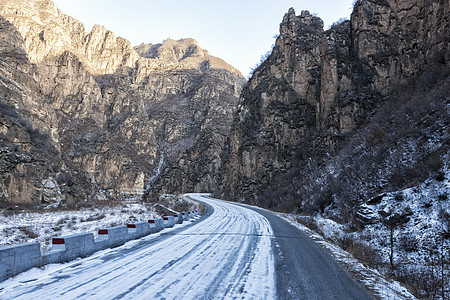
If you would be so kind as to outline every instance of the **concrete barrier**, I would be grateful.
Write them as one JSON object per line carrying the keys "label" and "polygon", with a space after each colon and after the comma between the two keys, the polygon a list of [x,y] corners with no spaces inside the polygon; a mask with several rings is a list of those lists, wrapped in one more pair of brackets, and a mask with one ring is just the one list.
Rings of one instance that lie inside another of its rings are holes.
{"label": "concrete barrier", "polygon": [[175,224],[182,224],[183,220],[181,212],[180,214],[175,214],[173,215],[175,222]]}
{"label": "concrete barrier", "polygon": [[52,240],[52,250],[60,252],[61,257],[62,261],[69,261],[79,257],[85,257],[93,253],[98,250],[95,244],[94,239],[94,235],[91,233],[82,233],[78,234],[60,237],[54,238]]}
{"label": "concrete barrier", "polygon": [[175,218],[172,216],[165,216],[162,218],[164,221],[164,226],[165,228],[172,227],[174,226],[175,222]]}
{"label": "concrete barrier", "polygon": [[135,235],[137,233],[137,229],[135,224],[127,224],[127,226],[128,234]]}
{"label": "concrete barrier", "polygon": [[95,241],[102,244],[98,244],[103,247],[103,245],[104,241],[108,241],[106,243],[109,247],[113,247],[121,245],[125,242],[129,240],[128,230],[127,226],[117,226],[115,227],[106,228],[104,229],[100,229],[98,232],[98,237]]}
{"label": "concrete barrier", "polygon": [[41,265],[41,261],[40,244],[36,242],[34,243],[25,243],[27,244],[0,247],[0,281],[1,281],[37,266]]}
{"label": "concrete barrier", "polygon": [[150,231],[151,233],[155,233],[160,231],[161,230],[165,228],[164,225],[164,220],[162,219],[150,219],[152,220],[148,220]]}
{"label": "concrete barrier", "polygon": [[156,229],[157,227],[156,220],[152,219],[150,220],[148,220],[150,230],[151,229]]}
{"label": "concrete barrier", "polygon": [[142,237],[150,233],[149,223],[147,222],[137,222],[139,223],[135,223],[127,224],[128,234],[132,236],[132,239]]}
{"label": "concrete barrier", "polygon": [[52,250],[48,252],[42,254],[42,265],[50,264],[55,263],[60,263],[68,261],[68,260],[63,259],[65,258],[65,251],[63,250]]}
{"label": "concrete barrier", "polygon": [[165,228],[171,227],[175,224],[179,224],[194,217],[199,212],[196,210],[168,216],[165,216],[161,219],[155,219],[144,222],[131,223],[126,225],[100,229],[98,232],[98,238],[94,239],[93,233],[86,233],[57,237],[52,239],[52,250],[46,253],[41,254],[39,243],[25,243],[27,244],[0,247],[0,282],[8,278],[35,267],[51,263],[60,263],[73,260],[79,257],[85,257],[97,251],[121,245],[129,240],[142,237],[151,233],[155,233]]}

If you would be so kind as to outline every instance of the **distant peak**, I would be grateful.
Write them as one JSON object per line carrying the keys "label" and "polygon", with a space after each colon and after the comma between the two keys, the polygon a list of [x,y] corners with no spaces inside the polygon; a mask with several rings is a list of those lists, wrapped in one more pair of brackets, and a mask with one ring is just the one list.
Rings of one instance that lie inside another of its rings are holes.
{"label": "distant peak", "polygon": [[242,77],[240,72],[236,69],[222,60],[216,57],[210,55],[208,51],[201,48],[196,40],[192,38],[186,38],[175,40],[168,38],[161,43],[155,44],[142,44],[134,48],[139,55],[144,58],[156,60],[159,63],[171,65],[176,65],[181,68],[192,69],[198,69],[202,71],[209,69],[223,69]]}
{"label": "distant peak", "polygon": [[101,33],[103,34],[107,32],[108,30],[104,26],[97,24],[95,24],[92,28],[91,32],[96,33]]}
{"label": "distant peak", "polygon": [[195,39],[191,38],[182,38],[178,40],[174,40],[174,39],[169,38],[163,41],[165,42],[162,43],[170,43],[187,44],[193,44],[198,45],[198,43]]}
{"label": "distant peak", "polygon": [[203,57],[209,55],[208,51],[204,50],[200,47],[195,39],[191,38],[187,38],[176,40],[169,38],[158,44],[142,44],[134,48],[138,53],[142,57],[162,60],[174,62],[175,63],[180,61],[189,57]]}
{"label": "distant peak", "polygon": [[293,7],[291,7],[288,11],[288,13],[286,13],[283,19],[283,23],[288,23],[293,22],[296,18],[296,13]]}
{"label": "distant peak", "polygon": [[314,28],[315,29],[319,30],[323,30],[324,23],[323,23],[322,19],[312,14],[307,10],[302,10],[300,15],[296,17],[296,13],[293,7],[292,9],[292,6],[284,16],[281,26],[283,28],[295,28],[299,25],[301,24],[305,24]]}

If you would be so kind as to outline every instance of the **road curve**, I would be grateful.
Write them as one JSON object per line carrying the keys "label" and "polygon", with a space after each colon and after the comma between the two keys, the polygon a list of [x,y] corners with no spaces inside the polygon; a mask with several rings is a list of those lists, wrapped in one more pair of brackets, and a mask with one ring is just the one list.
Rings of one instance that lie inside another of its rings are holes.
{"label": "road curve", "polygon": [[255,211],[218,200],[203,198],[199,195],[191,195],[201,199],[207,206],[207,214],[190,226],[151,235],[116,248],[101,251],[89,257],[64,264],[47,266],[42,269],[34,269],[0,283],[0,299],[236,299],[276,299],[275,265],[272,247],[272,229],[267,219]]}

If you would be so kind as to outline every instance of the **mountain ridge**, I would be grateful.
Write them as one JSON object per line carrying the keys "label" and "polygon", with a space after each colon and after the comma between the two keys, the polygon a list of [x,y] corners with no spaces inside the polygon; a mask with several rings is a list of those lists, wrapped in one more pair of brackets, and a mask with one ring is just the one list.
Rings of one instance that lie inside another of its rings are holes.
{"label": "mountain ridge", "polygon": [[[31,62],[38,64],[48,56],[57,56],[66,51],[73,52],[83,63],[89,72],[94,75],[103,75],[113,73],[124,67],[135,68],[136,64],[144,66],[152,71],[159,69],[176,68],[180,69],[187,68],[198,68],[201,62],[180,64],[173,60],[163,61],[144,57],[139,55],[127,39],[119,37],[102,25],[95,24],[90,32],[86,31],[84,24],[76,19],[61,12],[52,1],[42,0],[27,1],[23,0],[10,0],[3,1],[0,13],[18,29],[24,39]],[[238,70],[218,58],[211,56],[206,52],[205,58],[216,68],[226,70],[238,76],[242,76]],[[176,42],[173,47],[177,47]]]}
{"label": "mountain ridge", "polygon": [[[228,145],[229,151],[223,154],[227,159],[222,196],[241,201],[258,202],[258,194],[263,190],[269,190],[274,178],[280,176],[294,166],[306,164],[320,165],[322,160],[336,155],[354,134],[366,126],[371,116],[389,99],[395,102],[397,88],[416,82],[424,81],[421,76],[429,77],[429,84],[436,84],[435,79],[447,76],[450,53],[448,45],[448,17],[449,5],[443,1],[432,1],[434,5],[423,5],[422,1],[416,1],[417,6],[401,4],[397,1],[356,1],[351,19],[323,31],[321,20],[304,10],[298,17],[291,8],[280,23],[280,34],[270,55],[255,71],[252,77],[242,91],[238,110],[236,114]],[[409,31],[407,26],[419,28],[423,31]]]}
{"label": "mountain ridge", "polygon": [[[12,165],[6,162],[2,174],[2,202],[19,204],[77,206],[108,200],[147,197],[153,185],[158,189],[156,180],[165,174],[159,172],[169,164],[179,164],[178,160],[200,139],[210,139],[212,143],[201,151],[219,151],[225,140],[240,88],[245,80],[234,68],[220,60],[208,55],[189,61],[189,54],[185,58],[185,62],[162,61],[140,57],[128,41],[115,35],[102,26],[96,24],[88,34],[82,23],[60,12],[52,1],[40,0],[29,1],[12,0],[1,2],[0,13],[6,20],[3,29],[5,50],[0,61],[23,69],[15,78],[6,65],[0,71],[5,73],[4,93],[1,98],[6,110],[14,109],[26,123],[25,130],[35,133],[56,149],[55,160],[60,163],[53,166],[48,157],[41,161],[51,171],[42,173],[45,178],[25,167],[29,163],[17,161]],[[30,146],[30,139],[5,129],[10,138],[3,140],[2,149],[10,149],[15,143]],[[186,188],[202,190],[202,184],[211,185],[214,177],[212,173],[204,184],[200,178],[183,182]],[[15,197],[18,186],[15,182],[28,177],[31,183],[27,184],[30,193],[25,197]],[[188,169],[194,164],[207,169],[210,163],[193,158],[182,160]],[[182,190],[181,179],[164,188],[171,192]],[[47,186],[53,187],[52,197],[41,197]],[[9,119],[4,128],[10,128],[17,119]],[[177,42],[173,42],[167,50],[177,48]],[[221,132],[214,128],[216,122],[220,128]]]}

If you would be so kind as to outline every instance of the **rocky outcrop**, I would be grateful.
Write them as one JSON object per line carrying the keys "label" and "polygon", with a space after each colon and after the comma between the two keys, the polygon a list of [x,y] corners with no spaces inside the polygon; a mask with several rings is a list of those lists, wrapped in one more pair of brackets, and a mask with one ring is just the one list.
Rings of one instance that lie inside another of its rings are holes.
{"label": "rocky outcrop", "polygon": [[13,0],[9,1],[3,1],[0,10],[0,14],[14,25],[21,34],[25,43],[26,49],[32,63],[37,64],[48,58],[57,57],[67,51],[73,53],[79,58],[90,73],[95,75],[113,73],[119,68],[124,66],[133,67],[139,57],[132,47],[130,42],[120,37],[116,37],[113,33],[102,26],[96,24],[90,33],[86,33],[84,25],[77,20],[64,14],[49,0],[36,0],[32,1],[20,0]]}
{"label": "rocky outcrop", "polygon": [[[225,62],[221,59],[210,55],[208,51],[201,48],[197,42],[197,41],[191,38],[177,40],[167,39],[162,43],[158,44],[144,44],[134,47],[141,57],[147,58],[147,60],[139,60],[140,65],[148,64],[158,66],[166,69],[170,68],[183,69],[195,69],[203,71],[210,69],[223,69],[237,76],[241,76],[239,71]],[[139,69],[143,69],[141,65]]]}
{"label": "rocky outcrop", "polygon": [[[285,16],[280,26],[280,34],[270,55],[256,70],[241,94],[229,141],[224,154],[225,168],[221,196],[240,201],[256,202],[268,206],[278,206],[283,195],[274,196],[276,189],[282,189],[278,184],[301,186],[314,170],[339,153],[352,137],[369,123],[369,118],[389,99],[396,95],[399,87],[417,79],[426,72],[435,68],[447,72],[449,67],[449,1],[374,1],[356,1],[351,20],[334,25],[324,32],[322,21],[305,10],[298,17],[292,8]],[[305,200],[300,188],[289,189],[291,205],[290,209],[300,207]],[[333,198],[333,193],[323,197]]]}
{"label": "rocky outcrop", "polygon": [[39,84],[35,79],[37,68],[29,61],[22,38],[13,26],[8,22],[0,17],[0,93],[1,97],[0,108],[0,203],[4,204],[13,200],[17,204],[25,204],[29,205],[58,203],[62,201],[73,204],[75,198],[82,197],[82,191],[75,192],[79,186],[72,184],[68,185],[63,182],[56,183],[66,171],[58,151],[58,147],[53,142],[57,135],[56,129],[52,124],[57,118],[55,113],[50,108],[39,88]]}
{"label": "rocky outcrop", "polygon": [[[235,69],[221,60],[212,56],[192,39],[176,41],[168,40],[159,45],[142,45],[133,49],[128,41],[97,25],[86,33],[82,23],[60,12],[52,2],[47,0],[10,0],[1,2],[0,11],[10,31],[2,30],[0,34],[9,35],[2,45],[8,54],[1,57],[0,72],[8,82],[8,91],[2,95],[1,101],[13,107],[31,128],[40,128],[48,148],[48,155],[40,158],[41,164],[53,171],[20,173],[17,166],[10,166],[7,173],[1,173],[3,177],[25,178],[39,183],[32,192],[42,195],[34,198],[25,193],[21,198],[9,191],[19,186],[10,180],[1,183],[3,200],[16,203],[24,199],[35,204],[46,203],[62,203],[77,204],[103,200],[145,196],[160,191],[173,193],[188,189],[200,191],[215,186],[213,173],[208,175],[208,180],[190,177],[184,170],[199,168],[218,172],[217,161],[200,159],[205,154],[219,156],[229,130],[238,95],[244,82],[242,75]],[[18,139],[8,139],[6,147],[14,146]],[[211,142],[200,147],[195,144],[206,139]]]}
{"label": "rocky outcrop", "polygon": [[419,0],[409,1],[401,1],[393,0],[373,1],[358,1],[354,9],[351,20],[353,50],[362,65],[372,69],[373,88],[385,94],[394,89],[396,85],[433,67],[437,64],[447,64],[450,56],[449,41],[449,17],[450,7],[448,1]]}

